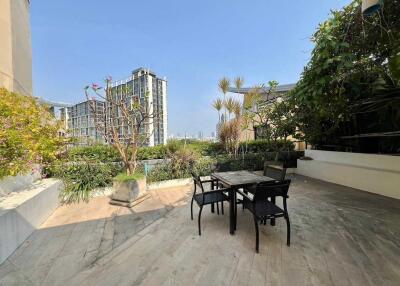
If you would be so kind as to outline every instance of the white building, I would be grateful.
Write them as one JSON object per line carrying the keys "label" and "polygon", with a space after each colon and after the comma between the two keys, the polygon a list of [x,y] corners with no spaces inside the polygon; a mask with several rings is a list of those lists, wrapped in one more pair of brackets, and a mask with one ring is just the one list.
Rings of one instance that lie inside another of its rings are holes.
{"label": "white building", "polygon": [[[105,143],[104,133],[105,135],[105,126],[100,126],[101,123],[105,123],[105,102],[97,100],[92,100],[91,102],[87,101],[82,102],[66,108],[61,109],[61,120],[66,123],[66,128],[68,132],[67,135],[77,139],[76,145],[88,145],[96,143]],[[95,116],[100,124],[96,124]]]}
{"label": "white building", "polygon": [[[146,145],[151,146],[167,144],[168,124],[167,97],[167,82],[165,78],[163,79],[157,77],[155,73],[145,68],[140,68],[133,71],[130,77],[124,80],[111,83],[112,95],[116,98],[126,97],[127,102],[129,102],[133,99],[138,99],[141,104],[146,104],[145,96],[149,98],[147,99],[149,113],[153,115],[154,118],[149,120],[146,125],[148,130],[141,129],[142,133],[147,132],[150,136]],[[125,132],[129,132],[128,128],[120,128],[119,130],[121,139]],[[109,110],[107,112],[107,116],[112,116]],[[107,119],[107,123],[112,122]]]}

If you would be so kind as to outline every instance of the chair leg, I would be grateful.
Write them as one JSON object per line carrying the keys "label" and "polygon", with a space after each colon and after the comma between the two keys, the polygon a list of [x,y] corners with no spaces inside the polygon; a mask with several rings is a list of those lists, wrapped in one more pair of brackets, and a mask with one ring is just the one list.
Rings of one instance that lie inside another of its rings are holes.
{"label": "chair leg", "polygon": [[224,203],[222,200],[221,205],[221,212],[223,216],[224,214]]}
{"label": "chair leg", "polygon": [[[275,218],[272,218],[270,221],[270,225],[273,226],[275,226]],[[271,197],[271,202],[274,204],[276,204],[276,198],[275,197]]]}
{"label": "chair leg", "polygon": [[256,216],[254,214],[253,216],[255,225],[256,237],[256,252],[259,253],[259,236],[258,221]]}
{"label": "chair leg", "polygon": [[216,203],[217,211],[217,215],[219,215],[219,203]]}
{"label": "chair leg", "polygon": [[193,220],[193,203],[194,199],[192,196],[191,205],[191,220]]}
{"label": "chair leg", "polygon": [[211,212],[214,213],[215,211],[215,207],[213,202],[211,205]]}
{"label": "chair leg", "polygon": [[290,233],[291,231],[290,226],[290,222],[288,214],[286,214],[285,217],[286,222],[287,226],[287,246],[290,246]]}
{"label": "chair leg", "polygon": [[203,207],[204,206],[201,206],[199,211],[198,220],[198,228],[199,234],[201,237],[201,215]]}

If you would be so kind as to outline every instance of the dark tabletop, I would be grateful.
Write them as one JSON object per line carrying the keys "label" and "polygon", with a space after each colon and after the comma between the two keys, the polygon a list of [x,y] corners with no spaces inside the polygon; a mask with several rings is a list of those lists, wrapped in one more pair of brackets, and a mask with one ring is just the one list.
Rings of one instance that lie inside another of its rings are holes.
{"label": "dark tabletop", "polygon": [[230,187],[235,187],[248,185],[271,181],[275,181],[275,179],[265,176],[256,174],[252,172],[248,171],[232,171],[230,172],[220,172],[214,173],[213,172],[212,177],[217,179],[221,181]]}

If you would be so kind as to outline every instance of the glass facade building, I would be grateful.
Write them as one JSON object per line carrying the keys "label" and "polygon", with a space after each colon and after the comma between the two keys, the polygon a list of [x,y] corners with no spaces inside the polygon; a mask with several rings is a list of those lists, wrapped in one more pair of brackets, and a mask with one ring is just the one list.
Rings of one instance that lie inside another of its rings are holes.
{"label": "glass facade building", "polygon": [[[67,108],[67,117],[64,119],[67,123],[69,136],[73,137],[78,139],[77,144],[80,145],[86,145],[94,143],[105,143],[104,134],[106,128],[98,125],[96,129],[95,119],[97,115],[98,122],[104,122],[105,114],[105,102],[100,101],[96,100],[92,100],[91,102],[87,101],[77,104]],[[90,106],[90,104],[93,104],[95,111]],[[62,114],[62,117],[65,117],[65,114]]]}
{"label": "glass facade building", "polygon": [[[112,96],[114,100],[119,100],[123,99],[128,106],[133,101],[138,101],[142,106],[146,108],[153,117],[146,122],[140,131],[142,134],[146,134],[149,138],[146,144],[148,146],[162,145],[167,143],[168,118],[167,107],[167,83],[166,79],[158,78],[154,72],[144,68],[140,68],[133,71],[130,77],[126,80],[113,82],[110,87]],[[119,110],[112,111],[110,106],[107,106],[106,120],[107,124],[118,124],[119,135],[121,139],[125,137],[126,133],[131,133],[128,127],[123,125],[122,117]],[[115,120],[116,117],[122,120]]]}

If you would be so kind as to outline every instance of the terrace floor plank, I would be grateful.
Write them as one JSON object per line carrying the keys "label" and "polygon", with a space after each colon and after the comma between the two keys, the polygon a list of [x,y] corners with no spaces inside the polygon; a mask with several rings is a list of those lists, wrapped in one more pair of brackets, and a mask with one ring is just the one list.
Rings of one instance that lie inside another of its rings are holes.
{"label": "terrace floor plank", "polygon": [[255,234],[253,220],[250,213],[239,208],[237,230],[234,236],[229,235],[229,220],[227,212],[223,215],[212,214],[209,207],[202,212],[202,236],[197,235],[197,220],[198,208],[194,207],[195,221],[190,220],[190,204],[191,187],[172,188],[150,192],[152,197],[130,210],[108,205],[108,198],[96,198],[88,204],[60,207],[45,224],[30,237],[0,268],[0,285],[184,285],[396,285],[400,285],[400,201],[300,176],[294,176],[289,193],[288,207],[292,226],[291,247],[286,247],[286,225],[284,219],[278,219],[275,226],[260,226],[260,254],[255,254]]}

